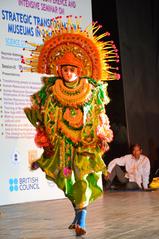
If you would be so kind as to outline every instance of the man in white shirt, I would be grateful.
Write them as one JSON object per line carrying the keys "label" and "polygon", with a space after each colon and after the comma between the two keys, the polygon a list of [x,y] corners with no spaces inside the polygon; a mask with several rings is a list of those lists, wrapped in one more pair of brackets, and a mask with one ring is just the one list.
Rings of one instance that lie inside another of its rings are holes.
{"label": "man in white shirt", "polygon": [[[143,189],[144,190],[148,189],[150,170],[150,163],[149,158],[142,154],[142,149],[140,145],[138,144],[134,144],[131,148],[131,154],[126,155],[119,158],[116,158],[111,161],[108,165],[108,176],[105,178],[107,182],[106,185],[106,189],[110,189],[112,184],[115,177],[123,184],[125,184],[125,188],[129,190]],[[124,172],[120,166],[124,166],[126,172]]]}

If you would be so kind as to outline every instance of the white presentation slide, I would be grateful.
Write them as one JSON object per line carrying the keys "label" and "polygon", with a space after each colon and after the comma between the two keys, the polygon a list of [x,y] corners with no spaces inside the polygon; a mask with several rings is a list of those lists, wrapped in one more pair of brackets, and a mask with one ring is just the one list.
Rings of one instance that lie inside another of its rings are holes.
{"label": "white presentation slide", "polygon": [[41,44],[42,40],[37,29],[37,25],[43,24],[47,26],[52,18],[59,16],[65,17],[69,15],[76,16],[82,16],[81,24],[84,29],[92,20],[92,11],[91,0],[7,0],[3,0],[0,5],[0,70],[1,74],[0,79],[0,150],[0,205],[5,205],[33,201],[59,199],[65,197],[62,191],[58,189],[56,185],[51,181],[47,180],[44,173],[39,169],[31,171],[29,167],[29,161],[41,155],[42,149],[37,148],[34,141],[35,130],[26,117],[23,110],[25,107],[30,105],[30,96],[38,90],[41,86],[41,75],[37,73],[20,72],[22,68],[21,57],[24,53],[23,48],[29,48],[25,41]]}

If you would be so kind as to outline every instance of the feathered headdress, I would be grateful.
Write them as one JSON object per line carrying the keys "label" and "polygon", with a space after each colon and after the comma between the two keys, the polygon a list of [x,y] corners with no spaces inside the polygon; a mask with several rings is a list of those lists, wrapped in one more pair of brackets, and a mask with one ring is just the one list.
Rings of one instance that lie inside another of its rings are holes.
{"label": "feathered headdress", "polygon": [[92,23],[83,31],[80,26],[81,17],[75,17],[74,21],[73,23],[72,16],[67,16],[67,22],[62,22],[62,17],[57,17],[54,19],[52,19],[50,27],[47,29],[39,25],[39,30],[43,39],[43,44],[39,45],[31,42],[27,42],[32,48],[30,58],[22,57],[22,63],[29,66],[27,69],[27,71],[35,72],[58,76],[57,65],[61,58],[68,52],[72,53],[75,57],[77,62],[81,62],[82,67],[82,76],[86,76],[92,78],[97,81],[103,81],[119,79],[121,77],[117,72],[119,68],[115,66],[118,61],[119,63],[119,57],[114,42],[110,40],[102,40],[110,35],[108,32],[96,36],[97,31],[101,28],[101,25],[98,25],[97,22]]}

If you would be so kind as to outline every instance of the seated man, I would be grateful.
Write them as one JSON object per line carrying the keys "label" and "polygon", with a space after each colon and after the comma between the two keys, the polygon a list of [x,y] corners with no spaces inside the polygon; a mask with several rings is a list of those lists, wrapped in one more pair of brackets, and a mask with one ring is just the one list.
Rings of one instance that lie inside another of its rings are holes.
{"label": "seated man", "polygon": [[[124,188],[128,190],[144,190],[148,189],[150,170],[150,163],[149,158],[142,154],[142,149],[140,145],[139,144],[135,144],[131,146],[131,154],[126,155],[119,158],[116,158],[111,161],[108,165],[108,174],[106,178],[105,176],[106,182],[107,180],[105,189],[110,189],[112,184],[114,180],[116,176],[117,178],[121,184],[124,184]],[[124,172],[120,166],[124,166],[125,167],[125,171]]]}

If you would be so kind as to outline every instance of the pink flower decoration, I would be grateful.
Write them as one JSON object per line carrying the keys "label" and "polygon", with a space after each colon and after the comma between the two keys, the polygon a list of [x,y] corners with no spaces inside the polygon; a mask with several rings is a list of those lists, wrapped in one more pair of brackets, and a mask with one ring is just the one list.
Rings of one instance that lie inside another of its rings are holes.
{"label": "pink flower decoration", "polygon": [[63,169],[63,173],[65,177],[67,177],[71,175],[72,171],[72,170],[66,167]]}

